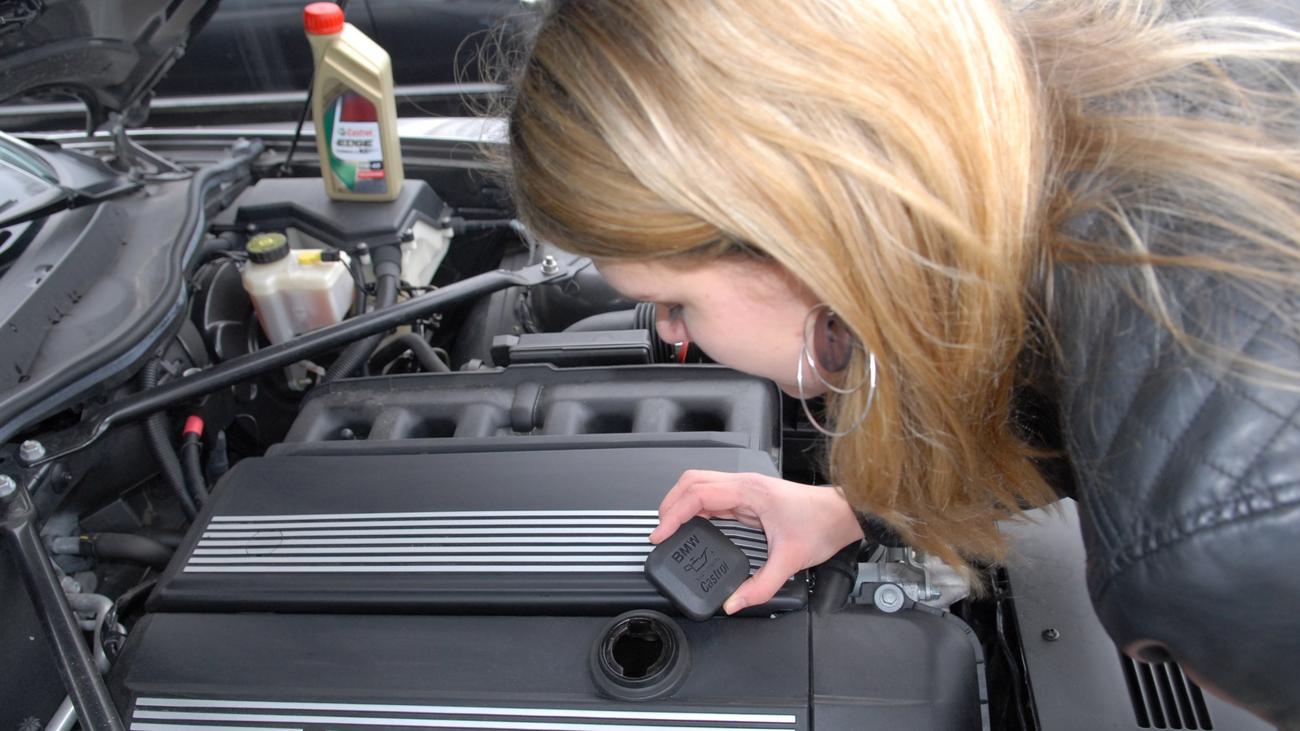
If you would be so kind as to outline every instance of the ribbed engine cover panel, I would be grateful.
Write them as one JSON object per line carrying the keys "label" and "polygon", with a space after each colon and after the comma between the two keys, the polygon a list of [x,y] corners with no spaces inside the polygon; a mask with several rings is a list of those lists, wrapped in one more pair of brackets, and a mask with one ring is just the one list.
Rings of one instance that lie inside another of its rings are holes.
{"label": "ribbed engine cover panel", "polygon": [[[645,579],[642,570],[660,500],[686,468],[775,473],[770,458],[761,451],[734,448],[652,449],[615,448],[399,455],[279,456],[244,460],[221,481],[194,529],[161,581],[150,608],[157,610],[258,610],[332,612],[447,611],[451,612],[608,614],[635,608],[671,609]],[[718,521],[718,526],[742,548],[755,571],[767,558],[763,532],[732,521]],[[806,600],[806,574],[800,573],[758,614],[801,608]]]}

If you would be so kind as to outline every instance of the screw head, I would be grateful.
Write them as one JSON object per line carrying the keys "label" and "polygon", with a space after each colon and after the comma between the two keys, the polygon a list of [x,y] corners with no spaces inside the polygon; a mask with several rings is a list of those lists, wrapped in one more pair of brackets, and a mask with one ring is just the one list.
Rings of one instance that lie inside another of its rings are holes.
{"label": "screw head", "polygon": [[1061,633],[1055,628],[1048,628],[1043,630],[1041,634],[1042,639],[1049,642],[1054,642],[1060,639]]}
{"label": "screw head", "polygon": [[873,595],[873,604],[883,612],[892,614],[902,609],[904,604],[905,596],[901,588],[895,584],[889,583],[878,586]]}
{"label": "screw head", "polygon": [[543,258],[542,265],[542,270],[544,274],[553,274],[559,271],[559,264],[557,259],[551,255],[547,255]]}
{"label": "screw head", "polygon": [[7,499],[13,495],[17,489],[17,484],[13,478],[8,475],[0,475],[0,499]]}
{"label": "screw head", "polygon": [[19,459],[25,463],[30,464],[44,457],[46,453],[44,446],[38,441],[34,440],[27,440],[22,442],[19,448]]}

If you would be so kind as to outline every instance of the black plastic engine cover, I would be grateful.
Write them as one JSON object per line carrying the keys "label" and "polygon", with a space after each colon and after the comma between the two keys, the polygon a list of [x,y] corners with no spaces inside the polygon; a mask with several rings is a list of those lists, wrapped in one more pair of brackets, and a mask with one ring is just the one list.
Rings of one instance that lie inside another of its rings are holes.
{"label": "black plastic engine cover", "polygon": [[967,628],[954,618],[916,611],[891,615],[860,608],[825,615],[797,611],[775,617],[718,618],[702,623],[678,620],[692,652],[684,683],[668,697],[642,702],[621,702],[599,695],[587,663],[590,647],[602,639],[605,617],[426,616],[250,614],[155,614],[137,624],[108,680],[125,721],[138,731],[244,727],[309,731],[386,728],[527,729],[561,731],[692,729],[696,731],[732,729],[855,731],[907,729],[979,729],[982,725],[977,651]]}
{"label": "black plastic engine cover", "polygon": [[404,232],[418,222],[435,225],[445,205],[425,181],[412,179],[405,182],[397,200],[383,202],[336,201],[328,197],[319,178],[262,179],[247,189],[213,221],[212,231],[248,231],[250,226],[269,231],[297,228],[334,247],[350,250],[356,243],[365,242],[372,247],[401,242]]}
{"label": "black plastic engine cover", "polygon": [[[203,611],[410,612],[609,615],[637,607],[674,611],[643,576],[660,500],[684,470],[692,468],[776,474],[771,458],[762,451],[733,448],[647,448],[643,447],[421,454],[284,455],[243,460],[223,479],[157,587],[149,609]],[[717,525],[747,553],[753,571],[766,560],[766,541],[761,531],[728,521]],[[801,571],[770,603],[750,610],[756,614],[796,610],[807,604],[807,574]]]}

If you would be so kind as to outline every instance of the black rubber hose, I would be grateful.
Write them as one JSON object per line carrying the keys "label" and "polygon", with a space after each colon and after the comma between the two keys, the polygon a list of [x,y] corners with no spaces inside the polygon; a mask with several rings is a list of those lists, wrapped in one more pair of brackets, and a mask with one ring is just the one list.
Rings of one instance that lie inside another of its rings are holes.
{"label": "black rubber hose", "polygon": [[153,530],[146,530],[139,534],[159,543],[171,549],[178,548],[184,537],[182,532],[155,529]]}
{"label": "black rubber hose", "polygon": [[192,260],[191,267],[197,267],[219,253],[226,252],[242,248],[245,242],[245,237],[237,232],[227,231],[217,236],[208,238],[202,242],[197,254]]}
{"label": "black rubber hose", "polygon": [[[167,419],[165,412],[156,412],[145,419],[145,429],[147,440],[159,465],[161,475],[176,495],[186,516],[192,521],[197,514],[196,506],[185,485],[179,459],[170,441]],[[146,391],[157,386],[162,362],[155,357],[146,364],[139,377],[141,391]]]}
{"label": "black rubber hose", "polygon": [[857,559],[861,546],[859,541],[846,546],[825,562],[814,568],[816,583],[810,603],[814,612],[821,613],[834,612],[844,607],[853,588],[857,573]]}
{"label": "black rubber hose", "polygon": [[[401,250],[399,245],[392,244],[371,248],[370,255],[376,278],[376,311],[387,308],[396,303],[399,289],[401,266]],[[321,380],[321,384],[348,377],[368,361],[385,336],[381,332],[348,345],[327,371]]]}
{"label": "black rubber hose", "polygon": [[82,536],[80,554],[106,560],[115,560],[146,565],[158,569],[164,569],[171,560],[174,550],[155,540],[141,535],[121,533],[96,533]]}
{"label": "black rubber hose", "polygon": [[407,332],[398,336],[378,350],[373,357],[374,362],[381,364],[389,363],[408,350],[413,354],[425,372],[450,372],[450,366],[442,360],[431,345],[417,334],[412,332]]}
{"label": "black rubber hose", "polygon": [[206,483],[201,462],[201,448],[198,434],[186,433],[183,438],[181,449],[181,460],[184,478],[188,489],[197,504],[201,505],[206,501],[208,494]]}
{"label": "black rubber hose", "polygon": [[458,217],[452,217],[449,222],[455,236],[479,231],[509,228],[513,225],[515,219],[466,219]]}
{"label": "black rubber hose", "polygon": [[619,311],[607,312],[589,316],[580,320],[565,328],[565,332],[617,331],[637,329],[637,309],[628,309]]}
{"label": "black rubber hose", "polygon": [[648,331],[654,351],[655,362],[662,363],[669,363],[674,362],[675,348],[673,344],[665,342],[659,337],[656,319],[656,305],[651,302],[639,302],[634,309],[636,317],[633,329],[639,329],[643,328]]}
{"label": "black rubber hose", "polygon": [[355,251],[348,264],[350,274],[354,282],[355,299],[356,305],[354,309],[354,314],[364,314],[367,309],[367,294],[359,254]]}

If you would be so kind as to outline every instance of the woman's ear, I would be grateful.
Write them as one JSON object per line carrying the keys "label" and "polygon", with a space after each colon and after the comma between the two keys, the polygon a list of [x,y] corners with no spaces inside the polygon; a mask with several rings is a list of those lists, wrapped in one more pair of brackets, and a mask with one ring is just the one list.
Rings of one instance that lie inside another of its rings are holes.
{"label": "woman's ear", "polygon": [[671,307],[656,303],[655,308],[655,321],[657,333],[662,341],[669,343],[680,343],[688,340],[688,334],[681,316],[680,306]]}
{"label": "woman's ear", "polygon": [[811,338],[813,351],[819,368],[824,372],[833,373],[842,371],[848,366],[853,348],[853,336],[837,315],[826,307],[820,307],[812,326]]}

